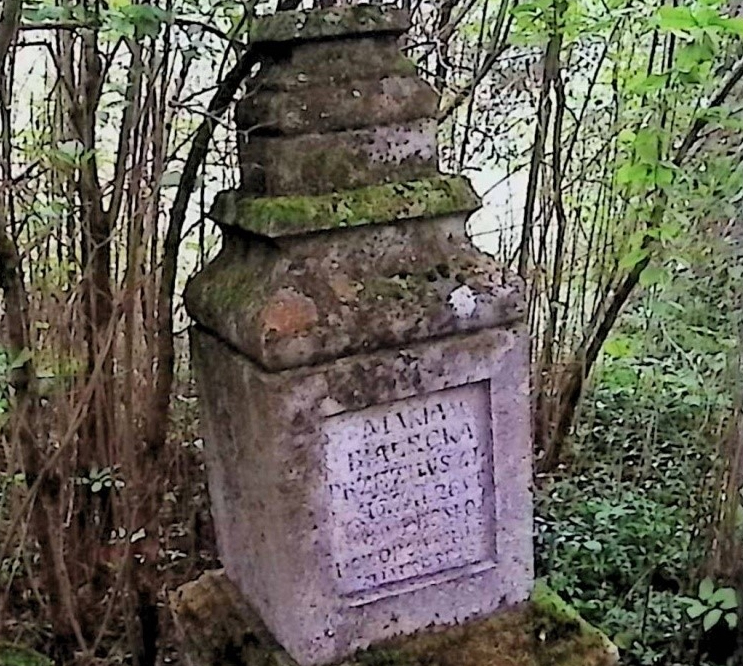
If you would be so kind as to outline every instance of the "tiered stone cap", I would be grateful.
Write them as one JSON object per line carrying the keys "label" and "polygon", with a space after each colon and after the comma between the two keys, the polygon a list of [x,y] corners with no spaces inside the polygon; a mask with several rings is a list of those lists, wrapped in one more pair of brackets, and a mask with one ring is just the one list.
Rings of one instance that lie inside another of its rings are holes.
{"label": "tiered stone cap", "polygon": [[251,93],[236,108],[243,190],[258,195],[318,194],[374,184],[406,181],[437,176],[436,113],[438,99],[434,89],[417,77],[412,63],[401,54],[396,40],[409,28],[409,19],[405,11],[383,6],[351,6],[311,12],[286,12],[257,22],[252,33],[253,45],[263,56],[262,70]]}
{"label": "tiered stone cap", "polygon": [[397,38],[410,27],[406,12],[385,6],[347,6],[307,12],[288,12],[257,21],[251,34],[263,66],[250,93],[237,106],[242,188],[218,194],[210,214],[225,231],[224,248],[218,257],[190,282],[185,295],[187,309],[197,322],[266,369],[273,371],[312,365],[351,355],[516,323],[523,318],[523,283],[474,247],[465,232],[466,219],[481,203],[467,179],[440,174],[437,163],[435,91],[417,77],[413,64],[401,54]]}
{"label": "tiered stone cap", "polygon": [[223,225],[270,238],[299,236],[314,232],[363,226],[371,224],[382,224],[471,212],[480,207],[480,201],[466,178],[447,176],[437,176],[429,179],[373,185],[359,188],[310,196],[292,195],[273,197],[252,197],[240,192],[224,191],[217,195],[210,214]]}

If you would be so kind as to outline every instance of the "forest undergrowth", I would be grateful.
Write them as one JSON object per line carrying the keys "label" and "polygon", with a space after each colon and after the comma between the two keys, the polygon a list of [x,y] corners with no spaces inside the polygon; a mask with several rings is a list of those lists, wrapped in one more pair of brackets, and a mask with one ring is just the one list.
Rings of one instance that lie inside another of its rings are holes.
{"label": "forest undergrowth", "polygon": [[699,277],[682,268],[669,286],[644,295],[626,312],[609,342],[583,405],[568,456],[555,472],[537,478],[536,552],[538,574],[594,624],[602,628],[622,650],[623,663],[635,666],[656,664],[681,666],[742,663],[738,637],[739,608],[735,566],[743,524],[740,494],[728,493],[729,446],[737,441],[737,426],[734,419],[738,361],[737,323],[730,303],[739,268],[733,266],[714,277]]}
{"label": "forest undergrowth", "polygon": [[[196,578],[204,571],[220,567],[210,511],[204,455],[204,440],[200,437],[198,397],[187,367],[183,364],[174,398],[170,430],[168,487],[161,508],[157,568],[161,583],[158,664],[185,665],[179,650],[179,639],[166,602],[168,594],[182,584]],[[57,651],[53,627],[42,619],[45,602],[39,588],[39,555],[34,545],[25,540],[19,540],[0,562],[0,593],[5,602],[0,645],[8,643],[31,648],[45,655],[54,655]],[[124,614],[119,607],[113,614],[113,619],[99,646],[97,659],[84,662],[91,664],[132,664],[132,657]],[[24,482],[20,475],[11,476],[4,472],[5,467],[0,464],[0,544],[4,541],[14,516],[8,509],[16,492],[22,491]],[[112,534],[106,551],[98,556],[109,560],[109,566],[116,569],[122,561],[121,542],[117,534]],[[102,470],[99,479],[104,487],[115,479]],[[108,594],[96,611],[103,614],[111,600]],[[85,590],[78,590],[80,600],[84,599]],[[136,546],[137,534],[130,536]],[[119,599],[118,604],[124,605],[127,601]]]}

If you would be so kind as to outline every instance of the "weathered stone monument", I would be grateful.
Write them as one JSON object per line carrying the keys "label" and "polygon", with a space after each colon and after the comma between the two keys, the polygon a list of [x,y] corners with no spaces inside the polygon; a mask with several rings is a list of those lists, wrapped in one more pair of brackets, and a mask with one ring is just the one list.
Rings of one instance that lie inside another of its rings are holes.
{"label": "weathered stone monument", "polygon": [[283,14],[257,21],[253,42],[265,57],[255,86],[237,108],[242,188],[219,195],[211,214],[225,232],[222,253],[189,283],[185,302],[194,321],[192,344],[203,409],[210,491],[221,557],[227,572],[279,642],[302,666],[329,663],[379,640],[433,626],[462,623],[528,598],[532,581],[531,464],[528,344],[520,281],[472,246],[465,233],[466,220],[480,204],[466,179],[439,174],[436,143],[437,96],[400,53],[398,39],[409,27],[405,12],[387,7],[352,6]]}

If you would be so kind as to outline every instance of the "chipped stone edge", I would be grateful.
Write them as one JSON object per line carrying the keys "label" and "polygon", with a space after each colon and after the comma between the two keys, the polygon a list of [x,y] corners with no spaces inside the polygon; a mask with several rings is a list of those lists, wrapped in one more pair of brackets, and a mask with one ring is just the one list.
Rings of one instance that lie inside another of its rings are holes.
{"label": "chipped stone edge", "polygon": [[271,238],[301,235],[314,232],[371,225],[475,211],[481,206],[481,201],[467,178],[459,176],[442,176],[435,178],[376,185],[321,195],[291,195],[275,197],[251,197],[238,190],[224,191],[218,194],[208,216],[219,224]]}
{"label": "chipped stone edge", "polygon": [[402,34],[409,30],[411,23],[409,13],[405,10],[387,6],[353,5],[316,10],[301,10],[281,12],[270,16],[255,19],[251,27],[249,41],[253,44],[264,44],[331,39],[360,34]]}

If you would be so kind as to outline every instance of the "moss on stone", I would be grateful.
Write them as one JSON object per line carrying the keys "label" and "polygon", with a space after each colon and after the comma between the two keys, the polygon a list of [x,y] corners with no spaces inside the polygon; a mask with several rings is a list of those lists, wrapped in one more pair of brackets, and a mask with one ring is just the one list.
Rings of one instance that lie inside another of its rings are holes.
{"label": "moss on stone", "polygon": [[256,314],[250,306],[263,301],[263,292],[268,284],[265,264],[238,261],[223,252],[217,258],[189,280],[184,293],[186,307],[191,314],[198,313],[197,319],[200,324],[211,330],[224,330],[225,325],[236,317],[249,318]]}
{"label": "moss on stone", "polygon": [[573,625],[584,625],[585,628],[592,628],[580,616],[577,611],[565,602],[540,579],[536,581],[531,597],[531,602],[537,612],[540,614],[550,618],[557,623]]}
{"label": "moss on stone", "polygon": [[361,653],[342,666],[610,666],[617,662],[615,650],[603,634],[583,621],[576,612],[550,591],[544,583],[538,581],[531,602],[481,621],[443,630],[422,633],[412,637],[395,639],[382,646]]}
{"label": "moss on stone", "polygon": [[[339,666],[614,666],[618,661],[615,649],[603,634],[586,623],[542,582],[537,582],[531,601],[495,614],[489,618],[452,627],[443,627],[410,636],[400,636],[345,660]],[[247,666],[297,666],[296,662],[273,640],[256,612],[247,605],[238,591],[227,579],[223,571],[208,573],[170,594],[171,607],[182,631],[187,649],[194,661],[203,666],[222,666],[229,646],[231,663]],[[19,663],[8,666],[47,666],[46,662]]]}
{"label": "moss on stone", "polygon": [[413,656],[394,650],[372,650],[359,655],[357,662],[358,666],[416,666],[420,663],[415,661]]}
{"label": "moss on stone", "polygon": [[0,666],[53,666],[53,662],[46,657],[36,652],[29,649],[7,643],[0,642]]}
{"label": "moss on stone", "polygon": [[531,604],[537,617],[544,623],[543,629],[547,635],[551,634],[556,637],[566,633],[575,634],[585,643],[589,645],[596,645],[610,655],[616,655],[616,648],[604,633],[584,620],[575,609],[565,602],[540,579],[536,581],[531,598]]}
{"label": "moss on stone", "polygon": [[386,6],[353,5],[319,10],[281,12],[270,16],[256,19],[251,27],[250,38],[251,43],[269,43],[303,41],[336,38],[351,35],[379,33],[387,33],[402,34],[410,28],[410,18],[406,11]]}
{"label": "moss on stone", "polygon": [[392,222],[409,219],[432,217],[476,210],[481,203],[466,178],[442,176],[436,178],[371,186],[333,193],[313,196],[248,197],[238,198],[239,192],[227,191],[218,195],[210,216],[221,224],[270,237],[297,235],[318,231]]}
{"label": "moss on stone", "polygon": [[212,265],[194,277],[189,285],[196,284],[202,289],[201,300],[210,304],[219,312],[239,312],[239,309],[244,307],[247,300],[256,298],[258,289],[265,280],[265,276],[256,275],[254,269],[249,265],[221,263],[217,265]]}
{"label": "moss on stone", "polygon": [[372,299],[390,299],[403,300],[411,295],[411,285],[409,281],[394,277],[375,277],[367,279],[363,283],[363,288],[360,293],[360,296]]}

